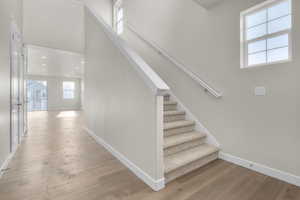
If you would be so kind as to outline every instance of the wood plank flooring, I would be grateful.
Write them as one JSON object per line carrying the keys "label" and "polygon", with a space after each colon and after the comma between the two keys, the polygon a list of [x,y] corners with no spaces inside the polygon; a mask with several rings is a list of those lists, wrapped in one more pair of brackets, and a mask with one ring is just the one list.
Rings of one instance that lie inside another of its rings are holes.
{"label": "wood plank flooring", "polygon": [[84,122],[81,112],[34,112],[29,115],[29,132],[11,162],[7,171],[0,180],[0,200],[121,200],[227,200],[300,200],[300,188],[229,163],[224,161],[218,160],[170,183],[165,189],[159,192],[154,192],[134,175],[109,153],[82,130]]}

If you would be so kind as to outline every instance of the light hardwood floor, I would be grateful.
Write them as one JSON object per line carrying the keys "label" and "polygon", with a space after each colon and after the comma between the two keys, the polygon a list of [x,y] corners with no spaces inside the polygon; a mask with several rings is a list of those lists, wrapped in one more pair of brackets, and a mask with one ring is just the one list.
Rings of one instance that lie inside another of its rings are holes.
{"label": "light hardwood floor", "polygon": [[238,200],[300,200],[300,188],[220,160],[214,162],[168,184],[166,188],[159,192],[154,192],[134,175],[82,130],[83,122],[80,112],[36,112],[30,114],[29,133],[24,140],[10,164],[8,170],[0,180],[0,200],[120,200]]}

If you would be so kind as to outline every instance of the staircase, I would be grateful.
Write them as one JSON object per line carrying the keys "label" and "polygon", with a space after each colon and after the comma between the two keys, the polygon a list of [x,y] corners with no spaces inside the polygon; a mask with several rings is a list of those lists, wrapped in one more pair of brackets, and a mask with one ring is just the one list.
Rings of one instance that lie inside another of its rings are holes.
{"label": "staircase", "polygon": [[185,115],[187,114],[183,111],[177,111],[177,102],[171,100],[169,95],[165,95],[164,98],[164,166],[165,166],[164,170],[166,183],[167,183],[208,163],[218,158],[218,153],[219,149],[212,145],[205,143],[206,135],[202,133],[195,130],[195,122],[190,120],[186,120]]}

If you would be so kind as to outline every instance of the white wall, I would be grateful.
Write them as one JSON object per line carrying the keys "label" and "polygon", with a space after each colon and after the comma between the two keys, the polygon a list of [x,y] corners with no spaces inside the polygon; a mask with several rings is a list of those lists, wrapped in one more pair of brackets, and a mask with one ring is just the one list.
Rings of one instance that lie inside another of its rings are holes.
{"label": "white wall", "polygon": [[84,44],[84,9],[83,4],[78,1],[74,0],[38,0],[40,1],[32,0],[24,0],[24,15],[23,19],[24,27],[24,39],[27,44],[31,44],[41,46],[59,49],[76,52],[83,52]]}
{"label": "white wall", "polygon": [[157,157],[156,153],[158,148],[157,144],[156,125],[156,97],[145,83],[139,74],[103,31],[103,27],[99,25],[97,20],[86,10],[86,47],[85,56],[86,54],[84,104],[83,106],[87,121],[88,128],[94,132],[94,133],[150,177],[155,180],[162,178],[157,176]]}
{"label": "white wall", "polygon": [[106,22],[111,25],[112,23],[112,0],[81,0],[58,0],[24,0],[24,19],[23,17],[24,25],[24,38],[26,43],[29,44],[76,52],[80,53],[84,52],[84,4],[81,2],[87,3],[100,13]]}
{"label": "white wall", "polygon": [[113,0],[83,0],[84,4],[85,3],[94,9],[97,13],[98,14],[103,18],[108,25],[112,26],[113,20]]}
{"label": "white wall", "polygon": [[[26,78],[28,80],[42,80],[47,81],[48,95],[48,110],[50,111],[71,110],[80,110],[81,108],[81,80],[78,78],[63,77],[51,76],[45,76],[27,75]],[[75,82],[75,98],[73,99],[63,99],[63,81],[71,81]]]}
{"label": "white wall", "polygon": [[[250,69],[240,69],[240,12],[264,0],[229,0],[210,10],[206,11],[193,1],[171,0],[158,1],[137,0],[125,1],[125,19],[144,35],[157,43],[175,57],[190,66],[190,69],[208,81],[215,87],[224,92],[224,97],[219,100],[205,93],[200,86],[164,59],[159,56],[146,46],[128,31],[125,36],[157,72],[163,77],[177,97],[187,106],[220,142],[223,151],[234,155],[300,176],[300,161],[299,157],[300,137],[300,121],[299,117],[300,87],[299,75],[300,71],[300,1],[293,0],[293,9],[295,21],[293,31],[293,62]],[[262,97],[253,96],[255,86],[265,86],[267,90],[267,95]]]}
{"label": "white wall", "polygon": [[22,28],[22,0],[1,0],[0,3],[0,128],[1,126],[0,133],[0,168],[3,163],[9,155],[10,147],[10,74],[9,51],[10,29],[11,20],[13,17],[21,30]]}

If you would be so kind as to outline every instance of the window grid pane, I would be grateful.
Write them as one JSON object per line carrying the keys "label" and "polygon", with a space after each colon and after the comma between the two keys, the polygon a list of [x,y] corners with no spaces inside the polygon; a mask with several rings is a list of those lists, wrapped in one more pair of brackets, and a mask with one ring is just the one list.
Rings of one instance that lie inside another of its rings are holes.
{"label": "window grid pane", "polygon": [[260,11],[259,11],[253,14],[247,16],[246,19],[247,28],[249,29],[250,28],[267,22],[267,10],[265,9]]}
{"label": "window grid pane", "polygon": [[124,30],[124,23],[125,22],[121,21],[117,23],[117,32],[118,34],[122,34]]}
{"label": "window grid pane", "polygon": [[286,30],[291,28],[291,14],[290,1],[288,0],[283,2],[282,2],[272,6],[273,7],[266,8],[258,11],[253,14],[247,15],[246,16],[246,24],[247,40],[251,40],[269,34],[275,33],[277,32]]}
{"label": "window grid pane", "polygon": [[289,16],[282,17],[272,21],[268,22],[268,34],[270,34],[282,31],[287,30],[291,28],[291,15],[287,15]]}
{"label": "window grid pane", "polygon": [[74,91],[64,91],[64,99],[74,99]]}
{"label": "window grid pane", "polygon": [[266,51],[258,53],[255,54],[252,54],[248,56],[248,65],[250,66],[262,64],[265,64],[267,59],[266,58]]}
{"label": "window grid pane", "polygon": [[266,51],[267,47],[266,40],[261,40],[259,41],[253,42],[248,44],[248,54],[251,54],[263,51]]}
{"label": "window grid pane", "polygon": [[123,10],[121,7],[118,11],[117,16],[117,21],[119,21],[123,19]]}
{"label": "window grid pane", "polygon": [[289,45],[289,36],[288,34],[284,34],[284,35],[277,36],[272,38],[268,38],[267,41],[267,49],[269,50],[282,47],[288,47]]}
{"label": "window grid pane", "polygon": [[75,82],[69,81],[64,81],[63,84],[63,98],[66,99],[74,99],[75,95]]}
{"label": "window grid pane", "polygon": [[285,48],[281,48],[270,50],[267,52],[267,58],[269,63],[282,61],[290,59],[289,58],[289,51],[288,47],[283,47]]}
{"label": "window grid pane", "polygon": [[291,14],[290,2],[289,1],[285,1],[268,8],[268,20],[276,19],[277,18],[287,15]]}
{"label": "window grid pane", "polygon": [[[247,58],[247,65],[250,66],[265,64],[283,61],[290,59],[289,44],[289,35],[288,31],[292,28],[292,20],[290,0],[287,0],[271,6],[258,11],[256,13],[248,15],[244,18],[246,21],[245,27],[246,37],[246,41],[252,41],[250,42],[245,42],[247,48],[245,52]],[[274,37],[274,34],[278,33],[285,31],[285,33],[281,34]],[[262,38],[264,39],[257,40],[257,38]]]}
{"label": "window grid pane", "polygon": [[247,30],[247,40],[252,40],[266,35],[267,33],[267,24],[262,24],[258,26],[256,26]]}
{"label": "window grid pane", "polygon": [[114,19],[115,19],[114,24],[114,28],[117,34],[119,35],[123,33],[124,29],[124,8],[122,6],[122,1],[118,1],[116,5],[115,3],[115,9],[114,16],[115,14]]}
{"label": "window grid pane", "polygon": [[289,59],[289,36],[288,34],[285,34],[271,38],[266,39],[268,40],[262,40],[255,42],[249,43],[248,46],[248,66],[271,63],[275,62],[284,61]]}

